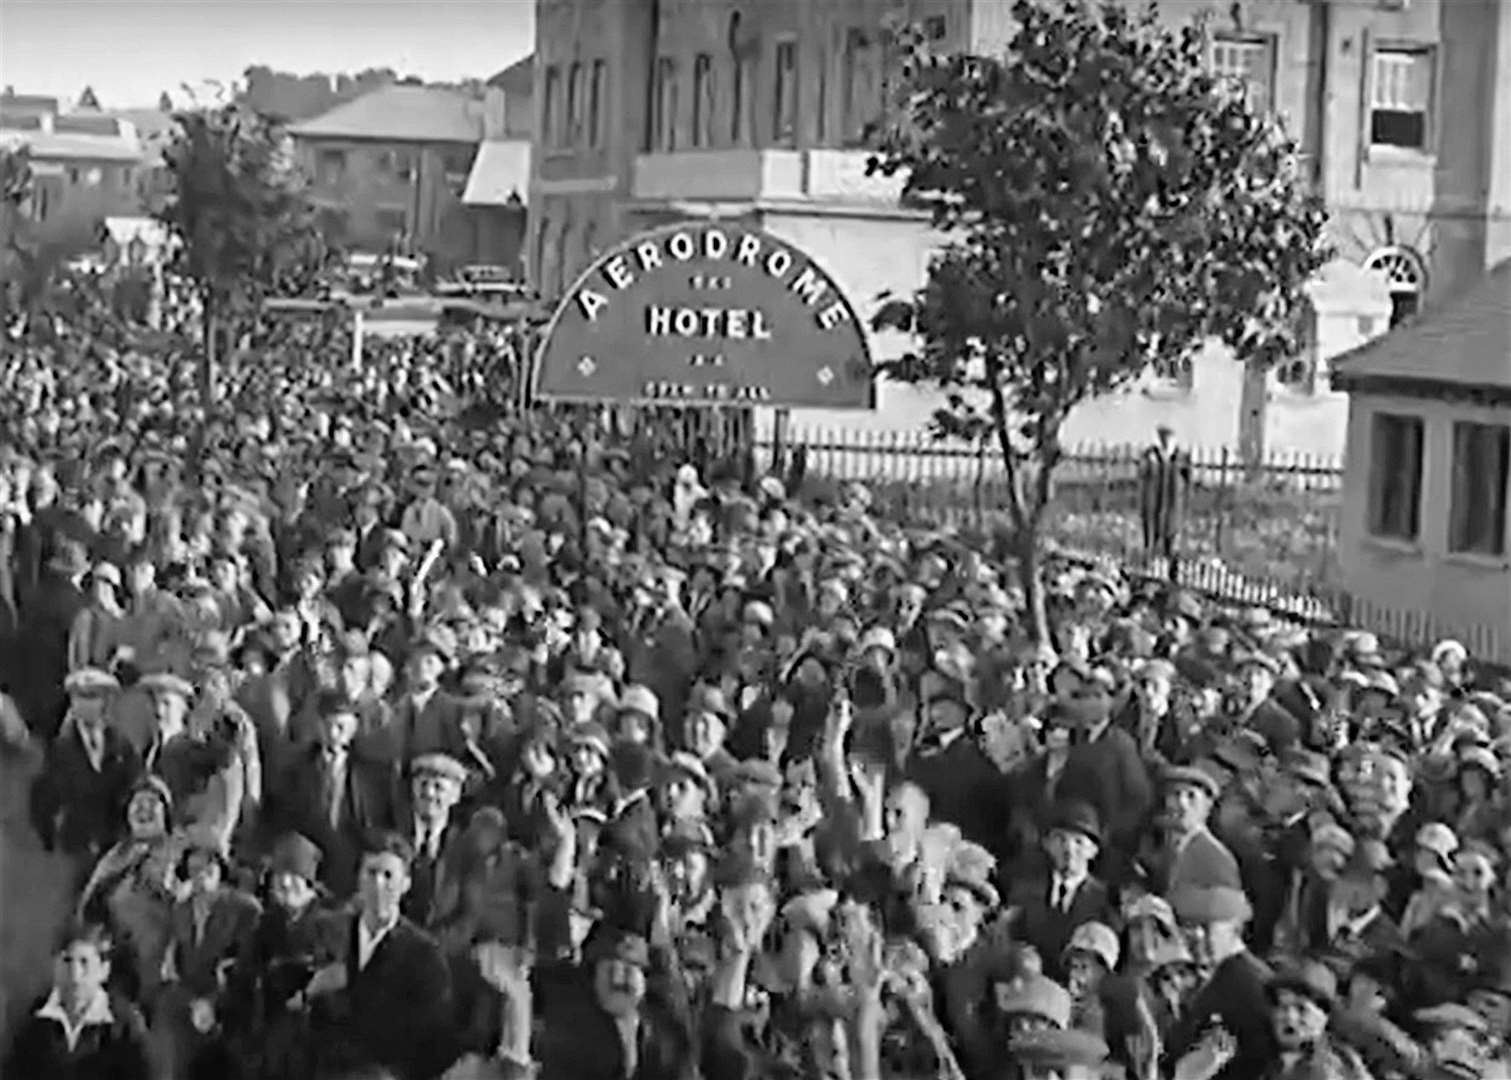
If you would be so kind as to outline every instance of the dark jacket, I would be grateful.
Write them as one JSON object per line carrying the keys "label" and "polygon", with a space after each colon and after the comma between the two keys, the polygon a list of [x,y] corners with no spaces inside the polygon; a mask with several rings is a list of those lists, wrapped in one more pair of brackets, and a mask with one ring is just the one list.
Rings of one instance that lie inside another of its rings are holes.
{"label": "dark jacket", "polygon": [[1236,1053],[1213,1080],[1254,1080],[1275,1057],[1267,988],[1272,975],[1268,966],[1248,952],[1244,951],[1227,958],[1219,964],[1206,984],[1198,990],[1189,1007],[1166,1039],[1166,1066],[1171,1067],[1196,1045],[1204,1032],[1215,1022],[1220,1022],[1236,1041]]}
{"label": "dark jacket", "polygon": [[1059,800],[1084,802],[1095,808],[1107,834],[1104,853],[1136,850],[1136,840],[1153,805],[1154,795],[1149,773],[1133,737],[1110,723],[1095,739],[1073,746],[1055,791]]}
{"label": "dark jacket", "polygon": [[648,1003],[642,1006],[638,1034],[638,1062],[633,1074],[626,1071],[621,1039],[613,1019],[600,1008],[591,988],[583,985],[578,993],[560,997],[561,1006],[555,1015],[548,1016],[539,1056],[540,1068],[537,1080],[689,1080],[697,1073],[697,1060],[684,1025],[658,1006]]}
{"label": "dark jacket", "polygon": [[1009,898],[1020,911],[1014,926],[1014,937],[1034,946],[1039,953],[1046,973],[1058,980],[1063,980],[1062,955],[1073,931],[1087,922],[1099,921],[1117,928],[1116,910],[1106,885],[1094,877],[1088,877],[1076,890],[1067,911],[1051,907],[1052,879],[1040,879],[1025,888],[1019,896]]}
{"label": "dark jacket", "polygon": [[319,878],[336,896],[349,896],[355,885],[362,835],[367,830],[391,827],[394,819],[394,784],[390,767],[351,755],[348,759],[342,809],[338,823],[333,826],[321,796],[325,788],[325,764],[320,747],[312,745],[301,750],[269,790],[266,812],[278,831],[300,832],[316,844],[323,851]]}
{"label": "dark jacket", "polygon": [[46,848],[56,847],[68,854],[101,853],[112,845],[119,834],[128,794],[143,767],[139,755],[124,737],[109,726],[104,730],[101,767],[96,771],[77,731],[58,737],[48,749],[44,770],[35,782],[32,795],[33,823]]}
{"label": "dark jacket", "polygon": [[431,1080],[450,1066],[458,1055],[450,969],[436,941],[406,919],[400,920],[378,944],[365,968],[358,967],[357,914],[345,913],[333,916],[329,938],[345,951],[341,958],[347,969],[347,988],[319,1002],[312,1023],[318,1054],[327,1066],[351,1068],[381,1066],[392,1070],[399,1080]]}
{"label": "dark jacket", "polygon": [[920,748],[909,756],[905,770],[906,777],[921,788],[930,799],[931,819],[957,825],[965,838],[981,845],[1001,859],[1006,855],[1005,844],[1009,815],[1008,780],[985,754],[969,733],[965,732],[953,739],[945,748],[932,753]]}
{"label": "dark jacket", "polygon": [[108,1018],[86,1024],[74,1049],[69,1050],[62,1025],[58,1020],[39,1015],[49,999],[40,999],[25,1020],[20,1023],[0,1071],[2,1076],[54,1080],[149,1080],[145,1025],[138,1010],[124,998],[111,997]]}

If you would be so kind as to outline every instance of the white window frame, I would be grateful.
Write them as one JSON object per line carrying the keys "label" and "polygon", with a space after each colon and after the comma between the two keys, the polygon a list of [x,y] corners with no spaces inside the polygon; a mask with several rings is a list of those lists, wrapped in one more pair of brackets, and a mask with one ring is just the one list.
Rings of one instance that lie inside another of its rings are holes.
{"label": "white window frame", "polygon": [[[1437,51],[1429,45],[1387,43],[1374,45],[1370,56],[1365,138],[1371,148],[1385,151],[1430,154],[1435,140],[1434,112],[1437,95]],[[1374,114],[1378,111],[1420,113],[1422,117],[1422,137],[1419,145],[1408,146],[1374,141]],[[1426,67],[1419,80],[1414,80],[1413,75],[1418,66]],[[1419,94],[1420,100],[1413,100]]]}
{"label": "white window frame", "polygon": [[[1263,107],[1260,111],[1275,111],[1277,45],[1273,35],[1246,33],[1242,34],[1220,33],[1214,35],[1210,43],[1209,65],[1213,76],[1225,84],[1241,91],[1253,106],[1257,90],[1263,97]],[[1247,61],[1248,57],[1258,56],[1257,72]]]}

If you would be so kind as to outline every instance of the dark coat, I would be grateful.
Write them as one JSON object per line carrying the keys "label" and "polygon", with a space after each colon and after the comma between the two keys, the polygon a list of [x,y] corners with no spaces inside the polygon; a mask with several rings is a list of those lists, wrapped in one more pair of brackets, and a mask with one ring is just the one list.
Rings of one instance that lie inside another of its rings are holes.
{"label": "dark coat", "polygon": [[1133,737],[1110,723],[1095,739],[1073,746],[1056,788],[1057,799],[1083,802],[1095,808],[1107,836],[1102,850],[1121,850],[1130,852],[1136,849],[1135,840],[1143,828],[1155,800],[1149,773]]}
{"label": "dark coat", "polygon": [[1106,884],[1091,876],[1077,888],[1067,912],[1051,908],[1052,878],[1035,881],[1016,898],[1010,897],[1020,911],[1014,926],[1014,937],[1034,946],[1040,955],[1045,972],[1058,980],[1063,980],[1062,959],[1064,950],[1074,930],[1087,922],[1099,921],[1117,928],[1116,909]]}
{"label": "dark coat", "polygon": [[430,1080],[449,1067],[457,1055],[450,968],[436,942],[407,919],[401,919],[377,946],[365,968],[358,968],[357,915],[346,913],[333,916],[328,939],[339,944],[347,971],[347,988],[320,1002],[312,1022],[318,1053],[327,1065],[348,1068],[383,1066],[393,1071],[399,1080]]}
{"label": "dark coat", "polygon": [[112,1022],[86,1025],[76,1047],[70,1051],[59,1021],[36,1015],[47,999],[40,999],[30,1014],[18,1027],[0,1070],[0,1076],[21,1078],[46,1078],[50,1080],[148,1080],[149,1072],[145,1023],[136,1008],[125,999],[112,997],[110,1004]]}
{"label": "dark coat", "polygon": [[[459,878],[463,828],[451,820],[443,831],[438,855],[433,860],[426,851],[416,850],[411,867],[411,885],[402,902],[403,915],[421,929],[432,930],[440,919],[445,916]],[[415,836],[415,825],[412,815],[406,811],[397,825],[398,831],[412,842]]]}
{"label": "dark coat", "polygon": [[59,736],[48,749],[44,770],[35,782],[32,795],[34,825],[45,846],[73,855],[88,853],[97,855],[110,847],[120,833],[125,805],[131,788],[143,769],[140,758],[127,739],[109,726],[103,732],[102,765],[96,771],[77,732]]}
{"label": "dark coat", "polygon": [[390,767],[353,756],[348,759],[342,817],[334,828],[322,803],[325,764],[319,747],[311,745],[298,754],[269,790],[266,812],[278,831],[296,831],[311,839],[322,851],[320,879],[336,896],[348,896],[354,887],[362,837],[365,831],[391,827],[394,819],[394,783]]}
{"label": "dark coat", "polygon": [[639,1061],[633,1074],[627,1073],[621,1041],[613,1019],[600,1008],[590,987],[582,986],[577,994],[561,996],[562,1006],[556,1015],[548,1016],[539,1059],[539,1080],[688,1080],[696,1074],[696,1058],[685,1026],[662,1010],[649,1005],[642,1006],[639,1030]]}
{"label": "dark coat", "polygon": [[965,838],[981,845],[1001,859],[1008,853],[1005,847],[1010,812],[1008,780],[968,733],[963,733],[938,752],[915,751],[908,759],[904,771],[907,779],[918,785],[930,799],[931,819],[957,825]]}
{"label": "dark coat", "polygon": [[15,697],[31,730],[43,738],[51,738],[60,726],[67,702],[62,686],[67,673],[67,646],[74,620],[88,605],[87,597],[74,581],[46,572],[26,605],[22,618],[25,631],[18,644],[21,657],[16,669]]}
{"label": "dark coat", "polygon": [[1188,1008],[1166,1039],[1166,1064],[1171,1067],[1194,1046],[1213,1021],[1220,1021],[1235,1040],[1236,1051],[1232,1059],[1216,1075],[1215,1080],[1250,1080],[1258,1075],[1275,1056],[1267,989],[1272,973],[1264,963],[1245,950],[1232,956],[1219,964],[1206,984],[1197,991]]}

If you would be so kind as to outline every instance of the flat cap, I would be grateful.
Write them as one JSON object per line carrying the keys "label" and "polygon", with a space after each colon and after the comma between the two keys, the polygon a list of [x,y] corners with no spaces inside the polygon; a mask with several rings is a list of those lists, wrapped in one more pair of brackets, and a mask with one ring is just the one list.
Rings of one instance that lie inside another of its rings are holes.
{"label": "flat cap", "polygon": [[459,784],[465,784],[468,777],[467,768],[457,759],[446,753],[436,752],[419,755],[411,762],[410,773],[412,777],[427,776],[436,776],[454,781]]}
{"label": "flat cap", "polygon": [[64,689],[70,695],[80,697],[96,697],[105,695],[120,689],[120,683],[114,676],[103,670],[90,667],[77,670],[69,674],[64,681]]}

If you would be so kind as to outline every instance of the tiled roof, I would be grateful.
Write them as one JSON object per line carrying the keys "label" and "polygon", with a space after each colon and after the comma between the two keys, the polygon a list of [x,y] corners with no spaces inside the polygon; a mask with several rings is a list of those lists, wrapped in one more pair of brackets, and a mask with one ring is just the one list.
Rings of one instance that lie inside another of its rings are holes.
{"label": "tiled roof", "polygon": [[289,132],[297,138],[367,139],[400,142],[478,142],[482,134],[482,111],[480,103],[456,91],[422,86],[393,85],[375,90],[322,115],[291,126]]}
{"label": "tiled roof", "polygon": [[512,195],[517,201],[517,205],[524,205],[527,200],[531,163],[531,143],[526,140],[489,140],[481,143],[467,181],[462,200],[465,205],[494,206],[508,205]]}
{"label": "tiled roof", "polygon": [[53,96],[25,94],[0,94],[0,107],[11,108],[21,111],[43,112],[54,115],[59,109],[59,99]]}
{"label": "tiled roof", "polygon": [[1331,361],[1331,365],[1345,380],[1363,377],[1428,380],[1465,386],[1511,388],[1511,258],[1498,264],[1467,290],[1393,331]]}
{"label": "tiled roof", "polygon": [[486,85],[499,88],[510,94],[528,94],[532,92],[534,72],[534,55],[530,54],[488,78]]}
{"label": "tiled roof", "polygon": [[120,137],[48,133],[37,131],[0,130],[0,143],[9,146],[25,145],[29,148],[31,159],[38,161],[80,161],[134,163],[142,161],[143,151],[137,140]]}

